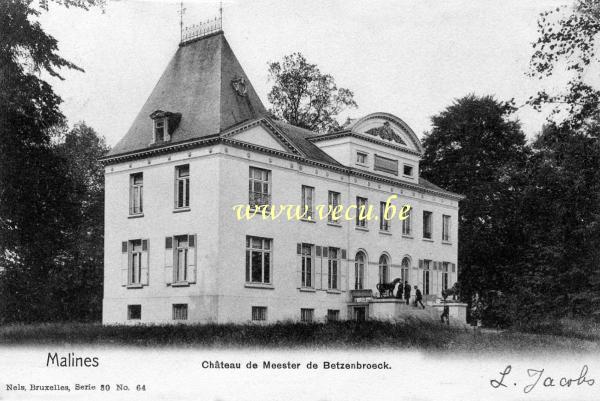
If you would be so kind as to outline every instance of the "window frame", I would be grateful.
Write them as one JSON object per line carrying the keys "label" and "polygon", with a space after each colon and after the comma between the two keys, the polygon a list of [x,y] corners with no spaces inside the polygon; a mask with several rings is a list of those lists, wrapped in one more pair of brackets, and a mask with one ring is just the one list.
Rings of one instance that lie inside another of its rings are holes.
{"label": "window frame", "polygon": [[451,237],[450,233],[451,227],[451,216],[449,215],[442,215],[442,241],[445,242],[451,242]]}
{"label": "window frame", "polygon": [[432,260],[424,259],[423,262],[423,275],[422,277],[423,281],[422,292],[423,290],[423,295],[429,295],[430,293],[430,288],[432,283],[431,270],[431,266]]}
{"label": "window frame", "polygon": [[172,320],[188,320],[188,316],[189,308],[187,303],[182,303],[180,304],[172,304]]}
{"label": "window frame", "polygon": [[379,230],[388,233],[391,231],[391,219],[385,219],[384,212],[385,212],[386,202],[382,201],[381,200],[380,204],[379,223],[380,221]]}
{"label": "window frame", "polygon": [[[313,220],[314,214],[314,207],[315,187],[310,186],[306,185],[301,185],[301,199],[302,211],[303,219],[309,220]],[[306,215],[304,214],[306,210]]]}
{"label": "window frame", "polygon": [[[175,209],[189,209],[190,201],[190,167],[189,163],[184,165],[176,166],[175,169]],[[187,175],[182,175],[182,171],[185,171],[187,168]],[[180,186],[182,187],[183,191],[180,191]],[[180,192],[182,192],[181,198],[180,196]]]}
{"label": "window frame", "polygon": [[[144,257],[143,252],[142,239],[135,239],[133,240],[129,240],[128,247],[128,280],[127,285],[142,285],[142,280],[141,276],[142,272],[142,257]],[[139,246],[139,250],[136,250],[136,245]],[[134,265],[137,258],[137,266]],[[137,280],[135,280],[137,272]]]}
{"label": "window frame", "polygon": [[[189,278],[189,251],[190,247],[189,242],[189,235],[180,235],[178,236],[174,236],[174,272],[173,283],[184,283],[188,282]],[[180,279],[180,263],[181,253],[185,254],[184,255],[183,278],[184,279]],[[181,246],[182,240],[185,237],[185,246]]]}
{"label": "window frame", "polygon": [[407,218],[403,220],[402,221],[402,235],[408,237],[412,236],[412,207],[408,210],[407,214]]}
{"label": "window frame", "polygon": [[266,306],[251,306],[251,321],[256,322],[267,321],[267,316],[268,310]]}
{"label": "window frame", "polygon": [[339,218],[334,220],[333,213],[337,206],[339,206],[341,202],[341,193],[334,191],[329,190],[331,191],[328,191],[328,210],[330,205],[331,205],[331,213],[328,214],[328,223],[337,224],[339,224]]}
{"label": "window frame", "polygon": [[423,238],[425,239],[432,240],[433,238],[433,212],[429,211],[423,211]]}
{"label": "window frame", "polygon": [[[271,186],[272,176],[272,171],[253,166],[249,166],[249,207],[254,208],[269,205],[271,204],[271,196],[272,190]],[[260,185],[261,189],[259,192],[255,191],[256,184]],[[261,177],[255,177],[254,172],[260,173]],[[264,173],[266,178],[262,177]],[[267,190],[265,191],[265,185]]]}
{"label": "window frame", "polygon": [[[355,282],[354,289],[363,289],[365,286],[364,278],[365,272],[365,267],[368,265],[366,253],[359,251],[355,255]],[[359,262],[359,256],[363,259]]]}
{"label": "window frame", "polygon": [[[257,284],[272,285],[273,251],[273,239],[268,238],[246,235],[246,284]],[[253,281],[252,268],[252,253],[255,252],[260,253],[261,257],[261,281]],[[261,247],[257,248],[253,247],[253,240],[261,240]],[[265,267],[265,255],[269,254],[267,270]],[[269,273],[267,273],[268,280],[265,280],[265,269]],[[268,247],[265,245],[268,244]]]}
{"label": "window frame", "polygon": [[310,323],[314,322],[314,308],[301,308],[300,313],[301,311],[301,322],[306,323]]}
{"label": "window frame", "polygon": [[442,262],[442,273],[441,277],[442,285],[442,291],[448,289],[449,277],[449,262]]}
{"label": "window frame", "polygon": [[340,270],[340,258],[341,252],[340,248],[329,247],[328,252],[328,290],[339,290]]}
{"label": "window frame", "polygon": [[366,215],[365,218],[361,220],[360,217],[360,208],[363,204],[364,200],[364,204],[365,214],[368,215],[368,198],[357,196],[356,199],[356,215],[355,219],[356,227],[363,228],[367,228],[368,226],[367,221]]}
{"label": "window frame", "polygon": [[[142,312],[142,305],[140,304],[128,304],[127,307],[127,320],[141,320]],[[132,316],[134,315],[133,310],[134,312],[134,308],[137,309],[137,313],[134,314],[138,317],[136,317]]]}
{"label": "window frame", "polygon": [[[356,164],[362,165],[365,166],[368,164],[368,153],[361,151],[356,151]],[[362,156],[363,161],[359,160],[361,159]]]}
{"label": "window frame", "polygon": [[[138,172],[130,174],[130,189],[129,216],[143,215],[143,172]],[[136,178],[140,178],[140,182],[136,184]]]}
{"label": "window frame", "polygon": [[378,266],[378,282],[381,284],[388,283],[389,278],[390,266],[390,260],[389,256],[384,253],[380,256]]}
{"label": "window frame", "polygon": [[[164,142],[168,141],[168,118],[163,117],[153,119],[153,135],[154,143]],[[160,128],[161,132],[161,139],[158,134]]]}
{"label": "window frame", "polygon": [[340,310],[338,309],[328,309],[327,312],[327,322],[332,322],[339,321],[340,319]]}
{"label": "window frame", "polygon": [[[403,164],[403,176],[408,177],[413,177],[414,170],[414,166],[407,164]],[[408,175],[406,172],[408,167],[409,171]]]}
{"label": "window frame", "polygon": [[[314,288],[314,264],[315,262],[314,251],[315,245],[307,243],[301,243],[301,288]],[[308,268],[307,267],[307,261],[310,262]],[[308,250],[308,253],[305,251]]]}

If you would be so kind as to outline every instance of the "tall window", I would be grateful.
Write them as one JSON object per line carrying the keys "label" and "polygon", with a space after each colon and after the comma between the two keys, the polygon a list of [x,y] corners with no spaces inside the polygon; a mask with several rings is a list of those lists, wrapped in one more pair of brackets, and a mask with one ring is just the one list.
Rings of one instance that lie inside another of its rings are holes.
{"label": "tall window", "polygon": [[390,230],[390,226],[391,220],[389,220],[385,219],[385,212],[386,202],[380,202],[380,214],[379,218],[380,224],[380,230],[388,232]]}
{"label": "tall window", "polygon": [[[356,226],[359,227],[366,227],[367,225],[367,221],[366,217],[367,213],[367,202],[368,202],[367,198],[357,197],[356,200],[356,204],[357,208],[356,213]],[[361,212],[362,209],[362,214]]]}
{"label": "tall window", "polygon": [[424,263],[423,268],[424,266],[423,275],[423,294],[426,295],[430,294],[430,270],[432,261],[430,260],[424,260]]}
{"label": "tall window", "polygon": [[312,280],[313,258],[313,245],[309,244],[302,244],[302,255],[301,278],[302,282],[301,283],[302,287],[312,287]]}
{"label": "tall window", "polygon": [[364,275],[366,258],[364,252],[357,252],[355,259],[355,289],[363,289],[364,281]]}
{"label": "tall window", "polygon": [[188,256],[189,250],[189,246],[188,235],[182,236],[176,236],[175,239],[176,244],[175,257],[175,282],[184,282],[188,280],[188,266],[189,260]]}
{"label": "tall window", "polygon": [[448,267],[449,263],[447,262],[443,262],[442,265],[442,290],[447,290],[448,288]]}
{"label": "tall window", "polygon": [[307,186],[303,185],[302,188],[302,197],[301,201],[303,210],[302,211],[304,218],[309,219],[313,219],[314,203],[314,187]]}
{"label": "tall window", "polygon": [[189,182],[189,165],[185,165],[176,167],[176,208],[185,208],[189,207],[189,191],[190,187]]}
{"label": "tall window", "polygon": [[154,142],[161,142],[165,140],[165,134],[167,130],[166,118],[156,118],[154,121]]}
{"label": "tall window", "polygon": [[328,259],[328,289],[338,289],[338,276],[339,272],[338,270],[339,262],[339,252],[340,252],[338,248],[329,248]]}
{"label": "tall window", "polygon": [[430,239],[432,238],[432,212],[427,211],[423,211],[423,238]]}
{"label": "tall window", "polygon": [[253,167],[250,167],[249,174],[249,205],[253,207],[258,206],[268,205],[271,203],[270,172],[271,171]]}
{"label": "tall window", "polygon": [[143,173],[130,174],[130,214],[132,215],[139,214],[143,213]]}
{"label": "tall window", "polygon": [[129,280],[128,284],[140,284],[141,282],[142,251],[142,240],[133,240],[129,242],[131,251],[130,255],[129,272]]}
{"label": "tall window", "polygon": [[333,223],[338,223],[339,219],[335,219],[333,215],[333,211],[337,208],[340,203],[340,193],[332,191],[328,191],[328,210],[332,211],[328,214],[328,222]]}
{"label": "tall window", "polygon": [[380,256],[379,263],[379,283],[387,283],[388,281],[389,269],[389,260],[388,256],[384,254]]}
{"label": "tall window", "polygon": [[408,236],[412,235],[411,234],[411,223],[412,209],[411,207],[408,211],[406,219],[402,220],[402,234]]}
{"label": "tall window", "polygon": [[251,283],[256,283],[271,284],[271,246],[272,240],[270,239],[247,236],[246,239],[246,282]]}
{"label": "tall window", "polygon": [[442,223],[442,240],[448,242],[450,241],[450,216],[448,215],[443,215],[442,218],[443,218]]}
{"label": "tall window", "polygon": [[411,263],[409,258],[408,257],[404,257],[401,264],[401,275],[402,283],[403,283],[409,279],[409,273],[410,265]]}

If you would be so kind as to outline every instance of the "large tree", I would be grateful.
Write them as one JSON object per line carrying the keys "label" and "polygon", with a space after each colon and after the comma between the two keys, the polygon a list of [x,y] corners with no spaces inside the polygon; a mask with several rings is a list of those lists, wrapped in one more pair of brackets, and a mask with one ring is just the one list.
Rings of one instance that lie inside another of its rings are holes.
{"label": "large tree", "polygon": [[525,137],[518,122],[510,118],[513,109],[509,104],[497,101],[491,96],[478,97],[470,95],[457,100],[443,111],[432,118],[433,129],[424,136],[423,145],[425,149],[421,164],[422,176],[451,191],[464,195],[465,199],[460,202],[459,217],[459,279],[465,300],[470,301],[475,294],[481,297],[487,312],[484,320],[503,323],[507,316],[496,316],[501,311],[497,303],[503,299],[498,297],[514,284],[512,270],[518,255],[522,236],[517,210],[519,206],[524,180],[524,171],[528,153]]}
{"label": "large tree", "polygon": [[274,84],[267,97],[272,106],[271,111],[275,116],[284,120],[291,124],[317,132],[324,132],[339,129],[340,125],[336,118],[343,110],[349,107],[357,107],[351,90],[343,88],[338,88],[333,77],[329,74],[322,73],[316,65],[309,63],[301,53],[294,53],[284,57],[282,61],[269,63],[269,75]]}

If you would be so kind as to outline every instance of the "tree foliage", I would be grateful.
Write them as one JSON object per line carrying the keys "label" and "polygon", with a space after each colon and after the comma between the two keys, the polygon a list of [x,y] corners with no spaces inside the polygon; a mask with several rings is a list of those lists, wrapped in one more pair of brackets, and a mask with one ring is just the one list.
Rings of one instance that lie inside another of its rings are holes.
{"label": "tree foliage", "polygon": [[353,108],[357,107],[352,90],[342,88],[338,88],[333,77],[328,74],[323,74],[315,64],[308,63],[305,57],[298,52],[284,57],[282,61],[269,63],[269,71],[270,79],[274,81],[274,85],[268,95],[268,99],[272,106],[271,112],[277,117],[282,119],[293,125],[319,132],[325,132],[339,129],[340,125],[335,118],[345,109],[349,107]]}

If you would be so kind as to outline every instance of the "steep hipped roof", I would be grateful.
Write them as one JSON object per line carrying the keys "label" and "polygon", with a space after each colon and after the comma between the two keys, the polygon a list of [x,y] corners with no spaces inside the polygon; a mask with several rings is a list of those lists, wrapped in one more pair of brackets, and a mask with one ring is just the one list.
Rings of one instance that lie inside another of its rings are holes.
{"label": "steep hipped roof", "polygon": [[[126,134],[114,147],[108,156],[146,149],[159,145],[151,145],[153,132],[153,122],[149,115],[158,110],[181,114],[181,119],[177,128],[171,135],[170,144],[218,133],[242,121],[260,117],[266,110],[256,93],[221,31],[180,45],[149,97]],[[243,78],[245,86],[245,94],[240,95],[234,87],[233,82]]]}

